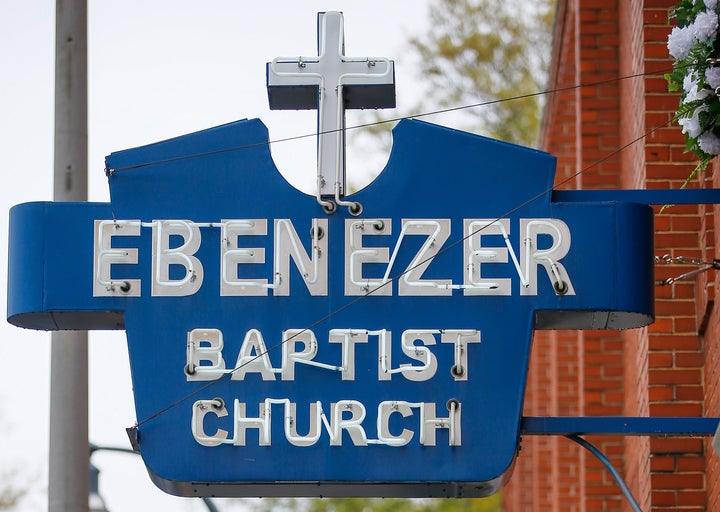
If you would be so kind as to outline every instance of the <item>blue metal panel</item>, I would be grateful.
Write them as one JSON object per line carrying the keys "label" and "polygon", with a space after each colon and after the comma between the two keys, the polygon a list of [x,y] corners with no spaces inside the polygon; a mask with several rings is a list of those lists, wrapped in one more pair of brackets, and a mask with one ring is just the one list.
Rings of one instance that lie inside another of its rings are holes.
{"label": "blue metal panel", "polygon": [[126,298],[96,298],[92,297],[93,239],[93,218],[112,218],[112,208],[107,203],[68,203],[35,202],[17,205],[10,210],[10,234],[7,315],[8,321],[12,324],[28,328],[46,330],[97,329],[122,329]]}
{"label": "blue metal panel", "polygon": [[[483,265],[483,277],[511,280],[511,295],[465,295],[460,288],[445,296],[399,296],[397,282],[392,282],[392,296],[349,297],[344,290],[346,219],[356,219],[343,210],[327,218],[314,199],[293,189],[275,169],[267,144],[267,130],[258,120],[247,120],[108,156],[110,205],[36,203],[17,207],[12,214],[8,319],[16,325],[42,329],[104,327],[127,329],[140,448],[153,479],[164,489],[175,494],[282,495],[482,496],[496,492],[509,477],[516,455],[525,382],[533,328],[626,328],[647,325],[653,319],[652,214],[649,206],[611,202],[584,203],[551,201],[555,159],[544,153],[416,121],[402,121],[394,131],[394,145],[389,164],[376,181],[350,198],[363,204],[362,219],[391,218],[392,234],[373,237],[365,243],[393,249],[404,219],[449,219],[451,235],[422,278],[463,283],[467,271],[463,259],[464,219],[508,219],[511,248],[519,256],[526,248],[520,228],[522,219],[560,219],[567,225],[573,241],[563,262],[576,294],[556,295],[551,280],[540,271],[537,295],[524,295],[513,262]],[[265,249],[265,263],[252,264],[248,276],[273,278],[273,219],[289,219],[300,234],[304,251],[311,252],[308,234],[314,218],[328,219],[328,295],[311,296],[291,263],[290,296],[232,297],[220,296],[220,233],[216,227],[201,228],[202,243],[195,256],[202,262],[205,278],[201,289],[191,296],[152,297],[152,229],[143,226],[140,235],[114,241],[139,253],[138,265],[115,265],[113,279],[141,279],[140,297],[93,297],[93,220],[126,220],[185,219],[196,222],[218,222],[224,219],[268,219],[268,235],[248,237],[248,246]],[[414,382],[396,373],[389,381],[379,379],[377,340],[355,347],[355,380],[342,380],[339,372],[297,364],[294,381],[264,380],[256,373],[234,381],[228,375],[214,382],[188,382],[185,373],[187,335],[193,329],[221,329],[226,363],[232,369],[247,331],[257,328],[265,339],[273,367],[281,366],[281,338],[283,330],[310,328],[318,338],[318,362],[341,364],[339,345],[327,342],[331,328],[391,330],[393,365],[414,363],[398,346],[402,331],[410,329],[479,329],[482,342],[467,345],[468,379],[457,381],[451,372],[455,356],[452,344],[438,342],[429,347],[437,359],[437,372],[428,381]],[[405,428],[414,432],[409,444],[355,446],[346,434],[341,446],[331,446],[327,431],[311,446],[293,446],[284,438],[282,406],[273,406],[272,444],[260,447],[257,430],[250,428],[245,445],[203,446],[194,440],[190,427],[193,401],[220,398],[228,408],[228,416],[207,415],[204,425],[209,434],[220,428],[232,433],[234,400],[247,404],[247,416],[256,417],[265,398],[288,398],[297,404],[298,431],[307,432],[309,404],[319,400],[326,412],[339,400],[356,400],[367,408],[363,426],[369,438],[377,439],[376,412],[380,401],[435,404],[438,417],[448,417],[446,405],[452,398],[462,405],[462,446],[450,446],[447,428],[437,430],[437,446],[420,445],[418,414],[405,418],[395,413],[389,427],[394,436]],[[407,268],[425,237],[410,237],[400,248],[391,275],[398,276]],[[371,278],[382,277],[385,266],[370,263],[364,271]],[[502,236],[487,236],[486,246],[504,248]]]}

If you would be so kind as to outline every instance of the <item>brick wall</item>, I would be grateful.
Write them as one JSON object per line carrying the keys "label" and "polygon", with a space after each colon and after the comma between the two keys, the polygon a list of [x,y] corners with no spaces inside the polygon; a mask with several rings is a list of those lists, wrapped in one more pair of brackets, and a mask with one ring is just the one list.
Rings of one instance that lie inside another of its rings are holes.
{"label": "brick wall", "polygon": [[[645,144],[632,143],[646,133],[646,125],[655,126],[669,122],[668,113],[660,119],[647,119],[643,102],[637,102],[634,98],[644,98],[645,93],[644,60],[644,12],[642,2],[621,2],[619,27],[620,57],[620,77],[632,77],[620,81],[620,109],[623,114],[620,129],[622,150],[620,154],[622,174],[621,181],[623,188],[643,188],[645,181]],[[648,333],[646,328],[624,332],[625,384],[624,413],[633,416],[649,416],[648,376]],[[625,439],[626,454],[625,477],[627,484],[643,510],[650,510],[651,502],[650,467],[650,439],[646,437],[630,437]],[[623,507],[626,511],[630,507],[624,503]]]}
{"label": "brick wall", "polygon": [[[557,182],[561,188],[679,188],[695,164],[691,156],[684,154],[684,137],[671,120],[677,105],[677,95],[668,93],[663,75],[672,67],[667,54],[668,14],[675,0],[559,0],[550,89],[582,84],[582,88],[549,95],[541,147],[558,157]],[[715,389],[720,375],[720,314],[714,306],[714,291],[719,281],[714,270],[696,279],[656,288],[656,322],[647,328],[627,331],[541,332],[535,334],[524,414],[528,415],[720,416],[720,391]],[[624,477],[644,511],[678,510],[695,511],[720,510],[720,464],[705,439],[615,438],[587,438],[607,455]],[[506,511],[580,511],[631,510],[605,468],[595,458],[562,439],[536,437],[523,440],[519,461],[505,493]],[[676,206],[655,214],[655,254],[713,259],[718,241],[714,226],[720,207]],[[719,168],[689,186],[720,186]],[[689,270],[675,265],[658,267],[657,277],[663,279]]]}
{"label": "brick wall", "polygon": [[[702,339],[697,335],[695,281],[689,281],[656,288],[656,322],[648,328],[648,380],[649,414],[653,416],[701,416],[703,412],[703,358]],[[652,510],[706,510],[705,452],[702,439],[668,439],[652,438],[650,442],[651,466],[650,482]],[[662,74],[672,65],[667,55],[666,42],[670,27],[666,19],[674,1],[657,1],[647,3],[644,12],[644,34],[645,98],[646,132],[667,121],[677,107],[677,95],[668,93]],[[684,139],[676,125],[670,124],[656,130],[646,139],[646,187],[680,187],[694,165],[684,153]],[[656,215],[655,253],[699,257],[700,216],[698,206],[676,206]],[[657,272],[660,278],[666,277],[665,272],[677,275],[678,267]]]}

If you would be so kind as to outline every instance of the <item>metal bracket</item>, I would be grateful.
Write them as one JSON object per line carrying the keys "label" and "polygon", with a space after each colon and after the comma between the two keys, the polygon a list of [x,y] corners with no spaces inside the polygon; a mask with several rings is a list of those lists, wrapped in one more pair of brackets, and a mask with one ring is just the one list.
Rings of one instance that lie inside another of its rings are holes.
{"label": "metal bracket", "polygon": [[140,453],[139,438],[138,434],[138,429],[137,425],[130,427],[126,428],[126,432],[128,436],[133,452]]}
{"label": "metal bracket", "polygon": [[705,272],[709,270],[720,270],[720,259],[714,258],[710,263],[697,258],[687,258],[682,256],[672,257],[669,255],[665,255],[661,258],[657,256],[655,258],[655,263],[695,265],[699,265],[699,268],[694,269],[678,276],[656,281],[658,285],[670,285],[677,281],[686,279]]}

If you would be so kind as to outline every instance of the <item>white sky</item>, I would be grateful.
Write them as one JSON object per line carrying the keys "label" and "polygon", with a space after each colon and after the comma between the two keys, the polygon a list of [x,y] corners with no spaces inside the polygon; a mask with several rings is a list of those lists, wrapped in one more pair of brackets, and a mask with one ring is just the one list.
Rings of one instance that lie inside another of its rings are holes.
{"label": "white sky", "polygon": [[[316,55],[316,12],[337,9],[345,13],[346,53],[350,56],[384,56],[395,59],[399,112],[413,104],[413,68],[406,42],[410,35],[422,34],[430,0],[337,0],[328,3],[311,0],[267,0],[261,3],[238,0],[127,0],[89,2],[89,201],[108,201],[103,158],[111,152],[155,142],[243,118],[260,117],[269,128],[271,140],[312,133],[316,127],[315,112],[269,112],[265,87],[265,63],[278,55]],[[0,161],[4,177],[0,191],[0,309],[6,310],[7,218],[9,208],[17,203],[52,199],[55,1],[47,0],[0,0]],[[14,481],[31,489],[20,510],[46,510],[50,353],[50,334],[18,329],[0,321],[0,359],[4,365],[0,377],[0,479],[14,471]],[[98,445],[129,447],[124,428],[134,425],[135,418],[124,332],[90,333],[90,440]],[[181,510],[207,510],[199,500],[170,497],[153,487],[138,456],[98,452],[92,459],[101,470],[100,491],[110,511]],[[292,183],[310,192],[315,176],[314,138],[272,147],[278,166]],[[357,183],[381,168],[387,155],[375,155],[368,166],[349,153],[348,176]],[[220,510],[230,510],[226,503],[218,502]]]}

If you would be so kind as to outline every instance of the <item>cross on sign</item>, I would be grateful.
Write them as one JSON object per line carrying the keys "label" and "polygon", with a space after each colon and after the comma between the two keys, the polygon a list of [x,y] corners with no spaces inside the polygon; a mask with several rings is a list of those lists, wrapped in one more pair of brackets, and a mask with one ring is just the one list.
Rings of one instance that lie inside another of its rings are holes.
{"label": "cross on sign", "polygon": [[[318,13],[318,57],[280,57],[267,64],[267,84],[270,108],[274,110],[303,109],[318,109],[317,184],[317,200],[329,211],[335,210],[335,204],[322,198],[332,196],[337,204],[356,205],[340,200],[345,194],[345,109],[395,108],[394,64],[390,59],[373,57],[351,58],[344,55],[343,15],[339,12]],[[350,209],[352,213],[359,214],[359,210]]]}

